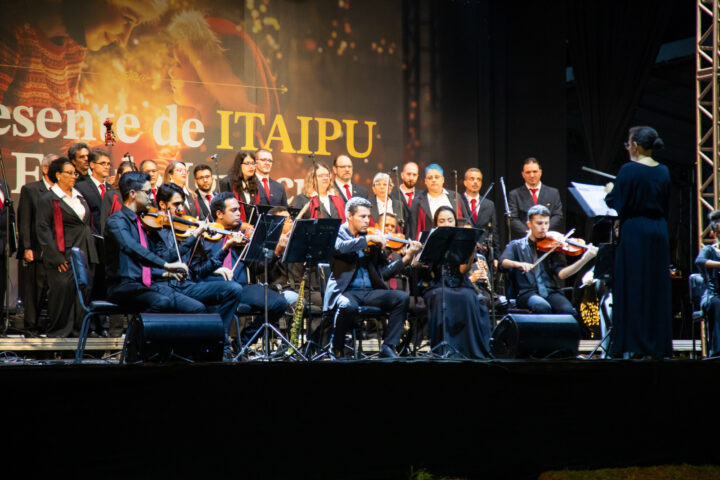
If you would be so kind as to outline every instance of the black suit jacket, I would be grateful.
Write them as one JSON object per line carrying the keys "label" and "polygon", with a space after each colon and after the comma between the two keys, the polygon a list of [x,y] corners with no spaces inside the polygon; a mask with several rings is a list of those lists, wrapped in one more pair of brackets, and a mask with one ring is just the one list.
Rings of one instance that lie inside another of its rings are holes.
{"label": "black suit jacket", "polygon": [[[324,298],[323,311],[329,311],[334,309],[340,296],[347,290],[355,274],[359,257],[358,253],[367,247],[367,241],[364,235],[354,237],[345,222],[339,229],[335,245],[335,250],[330,265],[332,272],[328,280]],[[404,265],[401,259],[389,263],[387,256],[378,248],[371,248],[368,254],[370,258],[368,264],[368,271],[373,289],[389,289],[384,280],[397,275],[402,271]]]}
{"label": "black suit jacket", "polygon": [[48,191],[44,182],[41,180],[24,185],[21,189],[18,207],[18,228],[19,238],[18,259],[22,259],[24,255],[24,250],[32,250],[36,260],[41,259],[41,248],[37,237],[36,222],[38,211],[38,202],[41,195]]}
{"label": "black suit jacket", "polygon": [[200,212],[199,219],[205,219],[209,215],[210,211],[209,207],[209,203],[202,192],[198,191],[200,190],[196,188],[195,193],[198,197],[198,203],[200,207]]}
{"label": "black suit jacket", "polygon": [[258,188],[260,196],[260,203],[265,205],[282,206],[287,207],[288,205],[286,190],[282,184],[272,179],[269,179],[270,197],[268,200],[262,181],[259,177],[257,177]]}
{"label": "black suit jacket", "polygon": [[[76,182],[75,189],[81,193],[90,208],[92,216],[92,229],[93,233],[100,235],[103,229],[102,226],[102,203],[103,198],[92,180],[89,177],[81,182]],[[112,190],[112,186],[105,181],[106,195]]]}
{"label": "black suit jacket", "polygon": [[479,242],[488,247],[488,239],[490,231],[490,225],[492,225],[493,233],[493,246],[496,258],[499,256],[499,237],[495,206],[493,201],[486,198],[481,204],[478,210],[477,221],[473,220],[469,201],[465,195],[461,193],[461,200],[464,204],[466,210],[471,223],[474,227],[484,229]]}
{"label": "black suit jacket", "polygon": [[[391,190],[390,197],[396,201],[400,202],[402,206],[402,219],[398,210],[394,212],[398,218],[398,222],[399,226],[402,220],[404,223],[401,230],[404,234],[409,236],[410,229],[412,224],[412,213],[410,208],[407,203],[407,196],[398,189],[398,188]],[[417,188],[415,192],[416,195],[419,191]],[[413,200],[414,202],[414,195]]]}
{"label": "black suit jacket", "polygon": [[[369,195],[367,189],[355,183],[352,183],[352,188],[351,190],[352,196],[358,196],[364,198],[369,199]],[[347,200],[345,190],[336,180],[334,183],[335,189],[340,197],[342,198],[345,203],[347,203]]]}
{"label": "black suit jacket", "polygon": [[[36,225],[38,240],[42,251],[43,261],[47,268],[55,269],[66,261],[70,257],[71,247],[77,247],[84,251],[90,264],[98,263],[99,259],[95,241],[90,226],[92,214],[88,204],[81,196],[81,201],[86,210],[84,216],[81,220],[72,208],[50,190],[42,194],[38,201],[38,207]],[[54,218],[54,203],[57,199],[62,215],[63,230],[65,242],[65,253],[60,252],[57,245]]]}
{"label": "black suit jacket", "polygon": [[[328,211],[322,202],[319,202],[320,213],[314,216],[313,215],[309,208],[302,217],[306,219],[313,218],[332,218],[339,219],[343,218],[338,211],[334,203],[330,200],[330,211]],[[303,194],[298,194],[293,201],[293,207],[296,208],[301,209],[311,200]]]}
{"label": "black suit jacket", "polygon": [[[433,225],[433,220],[429,203],[427,196],[427,191],[420,191],[416,190],[416,195],[413,199],[411,213],[412,224],[410,226],[410,232],[405,234],[412,239],[416,239],[418,234],[424,230],[430,229]],[[454,211],[457,213],[457,203],[454,191],[447,191],[448,198]],[[464,204],[460,202],[461,213],[460,217],[467,218],[468,213]]]}
{"label": "black suit jacket", "polygon": [[[371,208],[371,215],[373,219],[376,223],[379,223],[378,216],[379,218],[379,209],[376,195],[372,194],[369,199],[372,205]],[[399,200],[394,199],[390,197],[393,212],[392,213],[398,217],[398,214],[401,210],[403,208]]]}
{"label": "black suit jacket", "polygon": [[[527,212],[534,204],[532,195],[525,185],[510,191],[508,195],[508,202],[511,214],[511,230],[513,239],[524,237],[528,229],[526,224],[527,218]],[[562,232],[564,227],[561,198],[558,189],[542,184],[538,198],[538,204],[544,205],[549,209],[551,214],[550,223],[550,230]]]}
{"label": "black suit jacket", "polygon": [[[14,253],[17,248],[15,237],[15,213],[14,209],[8,209],[7,201],[5,201],[0,212],[0,255],[4,250],[6,245],[7,229],[7,216],[9,211],[11,228],[10,235],[10,254]],[[4,180],[0,180],[0,190],[1,188],[5,199],[11,198],[6,184]]]}

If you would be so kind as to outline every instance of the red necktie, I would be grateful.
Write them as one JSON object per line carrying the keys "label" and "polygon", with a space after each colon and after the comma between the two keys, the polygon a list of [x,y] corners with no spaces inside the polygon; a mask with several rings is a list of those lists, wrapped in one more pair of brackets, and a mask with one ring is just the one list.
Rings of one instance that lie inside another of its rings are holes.
{"label": "red necktie", "polygon": [[270,190],[267,177],[262,179],[262,180],[267,197],[268,205],[270,202]]}
{"label": "red necktie", "polygon": [[346,199],[349,200],[352,196],[350,189],[348,184],[345,184],[344,186],[346,193]]}
{"label": "red necktie", "polygon": [[152,189],[153,200],[156,204],[157,203],[156,198],[157,189],[155,188]]}
{"label": "red necktie", "polygon": [[411,207],[413,197],[413,193],[412,191],[410,192],[406,192],[407,200],[408,207]]}
{"label": "red necktie", "polygon": [[532,188],[530,189],[532,194],[534,204],[536,205],[538,202],[538,198],[537,193],[538,189],[536,188]]}
{"label": "red necktie", "polygon": [[99,184],[100,191],[101,197],[103,199],[106,192],[106,188],[104,182],[103,184]]}
{"label": "red necktie", "polygon": [[[143,230],[140,218],[136,216],[136,218],[141,246],[147,249],[147,241],[144,230]],[[146,266],[142,266],[142,282],[144,285],[149,287],[151,284],[151,269]]]}
{"label": "red necktie", "polygon": [[477,213],[476,209],[477,203],[477,199],[471,199],[471,207],[472,213],[473,223],[476,223],[477,221]]}
{"label": "red necktie", "polygon": [[206,194],[206,197],[208,205],[210,204],[212,199],[212,195],[210,194]]}
{"label": "red necktie", "polygon": [[[225,258],[222,266],[225,268],[232,270],[233,265],[232,254],[231,256],[231,251],[232,250],[228,249],[228,253]],[[227,236],[226,235],[223,241],[223,246],[226,243],[229,237]]]}

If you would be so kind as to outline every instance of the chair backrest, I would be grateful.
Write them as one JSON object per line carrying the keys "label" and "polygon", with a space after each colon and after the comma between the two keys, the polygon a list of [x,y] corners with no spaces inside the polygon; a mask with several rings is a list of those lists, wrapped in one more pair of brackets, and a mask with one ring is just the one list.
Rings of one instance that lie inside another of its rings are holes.
{"label": "chair backrest", "polygon": [[705,284],[704,279],[702,275],[698,273],[694,273],[689,276],[689,288],[690,300],[693,311],[697,311],[701,309],[700,303],[703,293],[705,289]]}

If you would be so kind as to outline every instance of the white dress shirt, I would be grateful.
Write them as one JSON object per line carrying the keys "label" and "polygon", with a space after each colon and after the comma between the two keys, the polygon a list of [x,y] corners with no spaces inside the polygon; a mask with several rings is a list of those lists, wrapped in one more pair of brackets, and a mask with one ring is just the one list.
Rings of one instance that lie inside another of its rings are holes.
{"label": "white dress shirt", "polygon": [[82,220],[84,217],[86,212],[84,207],[80,199],[83,196],[76,189],[72,188],[72,196],[68,196],[65,192],[63,192],[57,184],[51,187],[51,190],[67,204],[78,216]]}
{"label": "white dress shirt", "polygon": [[447,206],[454,209],[450,201],[446,190],[443,188],[443,193],[437,197],[434,197],[428,192],[427,196],[430,208],[430,217],[434,219],[435,212],[439,207],[443,206]]}

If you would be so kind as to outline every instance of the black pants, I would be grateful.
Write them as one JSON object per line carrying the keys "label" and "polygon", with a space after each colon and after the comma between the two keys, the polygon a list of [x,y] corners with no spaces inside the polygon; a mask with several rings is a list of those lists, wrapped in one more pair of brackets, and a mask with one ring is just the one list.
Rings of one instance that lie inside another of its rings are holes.
{"label": "black pants", "polygon": [[[48,329],[48,336],[61,338],[78,335],[81,327],[84,312],[77,294],[72,270],[68,267],[67,271],[61,272],[55,267],[45,265],[48,284],[48,311],[50,319],[50,325]],[[85,302],[89,299],[91,285],[82,292]],[[94,265],[90,264],[88,278],[92,278]]]}
{"label": "black pants", "polygon": [[[240,297],[240,303],[263,309],[263,314],[255,317],[252,322],[243,329],[240,337],[243,344],[247,343],[257,331],[264,322],[265,291],[263,286],[259,284],[250,284],[248,285],[243,285]],[[270,323],[277,325],[279,320],[288,308],[288,304],[283,295],[275,290],[268,289],[268,319]]]}
{"label": "black pants", "polygon": [[125,282],[115,285],[111,285],[108,289],[108,300],[131,312],[166,313],[206,313],[206,307],[199,301],[177,292],[165,282],[152,283],[149,287],[139,282]]}
{"label": "black pants", "polygon": [[709,356],[715,356],[720,354],[720,297],[714,296],[704,308],[709,322],[707,335],[709,335],[709,342],[710,346],[709,351]]}
{"label": "black pants", "polygon": [[20,267],[21,269],[24,310],[24,325],[16,325],[18,329],[45,331],[48,325],[40,325],[40,314],[44,302],[47,298],[48,292],[48,285],[46,269],[42,262],[37,260]]}
{"label": "black pants", "polygon": [[561,293],[557,292],[553,292],[544,298],[536,293],[529,292],[518,297],[517,302],[517,307],[530,309],[533,313],[540,314],[566,314],[576,316],[576,312],[570,301]]}
{"label": "black pants", "polygon": [[348,329],[353,323],[358,312],[359,306],[372,306],[381,308],[384,312],[389,312],[388,328],[383,342],[392,347],[397,346],[403,331],[404,323],[409,304],[409,296],[405,291],[391,290],[351,289],[346,291],[338,298],[333,339],[333,349],[343,349],[345,336]]}

